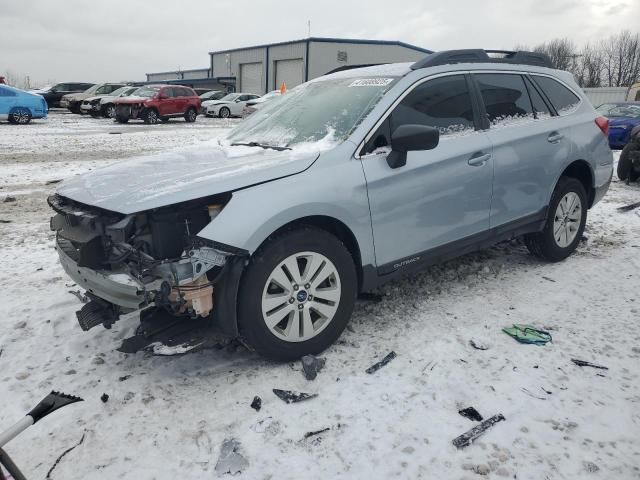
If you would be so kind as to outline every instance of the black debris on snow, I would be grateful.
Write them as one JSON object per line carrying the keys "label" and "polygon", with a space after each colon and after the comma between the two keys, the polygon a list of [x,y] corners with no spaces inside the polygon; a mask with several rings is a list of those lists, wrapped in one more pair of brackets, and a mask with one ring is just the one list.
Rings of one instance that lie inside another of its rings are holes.
{"label": "black debris on snow", "polygon": [[502,414],[497,414],[485,420],[481,423],[475,427],[463,434],[457,437],[452,441],[453,445],[460,449],[468,446],[476,439],[480,436],[487,430],[497,423],[506,419]]}
{"label": "black debris on snow", "polygon": [[296,392],[288,390],[273,389],[273,393],[286,403],[288,404],[293,403],[297,403],[306,400],[314,398],[318,396],[317,394],[310,394],[302,392]]}
{"label": "black debris on snow", "polygon": [[366,373],[370,374],[374,373],[386,365],[397,356],[395,352],[393,351],[392,351],[384,357],[381,361],[376,363],[367,369],[366,368]]}
{"label": "black debris on snow", "polygon": [[306,439],[313,436],[323,433],[330,430],[330,427],[326,427],[326,428],[320,430],[314,431],[312,431],[305,433],[304,438]]}
{"label": "black debris on snow", "polygon": [[469,407],[458,411],[460,412],[459,413],[459,414],[466,418],[467,418],[474,421],[481,421],[484,419],[483,418],[479,412],[473,407]]}
{"label": "black debris on snow", "polygon": [[106,403],[109,399],[109,395],[105,393],[104,392],[100,398],[100,400],[104,403]]}
{"label": "black debris on snow", "polygon": [[577,359],[571,359],[572,362],[577,365],[581,367],[590,367],[598,369],[608,370],[608,367],[595,364],[585,361]]}
{"label": "black debris on snow", "polygon": [[317,376],[318,372],[325,366],[326,360],[322,358],[318,358],[312,355],[307,355],[302,357],[301,361],[302,361],[303,372],[307,380],[314,380]]}
{"label": "black debris on snow", "polygon": [[262,405],[262,401],[260,397],[259,396],[255,396],[251,404],[250,403],[251,408],[252,408],[258,412],[259,411],[260,411]]}

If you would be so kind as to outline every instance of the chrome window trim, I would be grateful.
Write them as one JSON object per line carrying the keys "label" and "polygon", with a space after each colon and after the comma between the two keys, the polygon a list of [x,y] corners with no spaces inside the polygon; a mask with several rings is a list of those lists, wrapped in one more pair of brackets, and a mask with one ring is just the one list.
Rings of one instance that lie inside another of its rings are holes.
{"label": "chrome window trim", "polygon": [[[359,160],[373,155],[371,154],[360,155],[359,153],[375,132],[402,100],[417,87],[428,81],[438,78],[446,76],[487,73],[494,74],[511,74],[529,76],[540,76],[549,78],[559,83],[573,93],[579,100],[574,109],[570,112],[564,115],[551,116],[548,120],[563,117],[575,113],[584,101],[581,95],[575,91],[576,90],[562,80],[550,74],[520,70],[477,69],[479,70],[462,70],[437,73],[417,80],[406,89],[388,108],[380,118],[369,131],[358,145],[352,157]],[[480,131],[484,132],[492,130],[490,129]]]}

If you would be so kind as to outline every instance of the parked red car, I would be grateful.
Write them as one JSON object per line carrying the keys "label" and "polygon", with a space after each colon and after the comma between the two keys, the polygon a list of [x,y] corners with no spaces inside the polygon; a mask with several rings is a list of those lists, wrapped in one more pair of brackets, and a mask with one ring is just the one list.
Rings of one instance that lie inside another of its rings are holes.
{"label": "parked red car", "polygon": [[118,99],[114,102],[116,109],[116,121],[120,123],[126,123],[131,119],[141,119],[148,124],[155,124],[159,121],[166,122],[171,118],[184,117],[186,122],[194,122],[201,108],[201,100],[194,90],[188,87],[175,85],[148,85],[137,90],[134,95]]}

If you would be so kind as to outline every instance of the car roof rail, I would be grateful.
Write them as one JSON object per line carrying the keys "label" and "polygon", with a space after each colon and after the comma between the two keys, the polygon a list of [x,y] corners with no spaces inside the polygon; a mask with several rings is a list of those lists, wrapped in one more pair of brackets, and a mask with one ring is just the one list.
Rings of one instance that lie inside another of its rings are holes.
{"label": "car roof rail", "polygon": [[448,64],[465,63],[499,63],[528,65],[553,68],[550,57],[546,54],[542,53],[523,51],[489,50],[477,49],[462,49],[460,50],[450,50],[435,52],[416,62],[411,67],[412,70]]}

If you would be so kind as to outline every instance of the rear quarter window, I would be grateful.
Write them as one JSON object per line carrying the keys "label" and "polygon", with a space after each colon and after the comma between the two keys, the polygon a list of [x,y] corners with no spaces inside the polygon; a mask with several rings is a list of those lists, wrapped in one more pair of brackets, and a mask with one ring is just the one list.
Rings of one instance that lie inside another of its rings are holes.
{"label": "rear quarter window", "polygon": [[580,98],[566,87],[556,80],[549,77],[546,77],[534,75],[532,77],[536,83],[543,91],[559,115],[566,115],[571,113],[576,109],[580,102]]}

